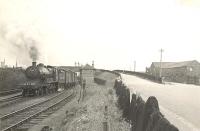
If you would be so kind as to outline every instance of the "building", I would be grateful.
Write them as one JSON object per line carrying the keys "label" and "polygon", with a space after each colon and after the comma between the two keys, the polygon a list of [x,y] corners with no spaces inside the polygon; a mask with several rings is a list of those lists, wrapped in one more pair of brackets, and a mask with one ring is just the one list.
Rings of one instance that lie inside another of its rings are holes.
{"label": "building", "polygon": [[[200,82],[200,63],[198,61],[194,60],[192,61],[174,62],[162,62],[161,64],[162,69],[161,74],[162,78],[166,81],[170,81],[182,83],[195,84],[199,84]],[[152,62],[151,66],[148,68],[146,70],[147,73],[152,75],[156,77],[159,77],[160,75],[160,62]]]}
{"label": "building", "polygon": [[1,63],[1,68],[7,68],[7,66],[5,60],[5,58],[3,62],[2,60],[0,63]]}
{"label": "building", "polygon": [[90,64],[86,64],[85,66],[80,69],[80,73],[82,81],[84,78],[86,81],[86,83],[87,85],[93,83],[94,82],[94,78],[95,68],[94,67],[89,65]]}
{"label": "building", "polygon": [[68,69],[72,70],[72,71],[77,73],[80,72],[80,68],[82,67],[74,66],[59,66],[59,68],[65,69],[69,70]]}

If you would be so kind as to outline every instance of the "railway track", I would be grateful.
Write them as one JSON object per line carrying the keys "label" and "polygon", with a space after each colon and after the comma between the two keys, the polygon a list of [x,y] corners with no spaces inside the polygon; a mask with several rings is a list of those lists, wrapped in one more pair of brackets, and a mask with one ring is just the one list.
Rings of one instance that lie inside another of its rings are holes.
{"label": "railway track", "polygon": [[42,102],[38,103],[32,105],[16,111],[9,114],[5,115],[0,118],[1,122],[1,130],[4,131],[11,131],[21,129],[27,129],[34,125],[35,125],[43,120],[43,119],[51,114],[63,106],[73,98],[76,94],[75,90],[67,90],[61,93]]}
{"label": "railway track", "polygon": [[15,89],[11,90],[5,91],[0,91],[0,96],[3,96],[16,93],[21,92],[21,89]]}
{"label": "railway track", "polygon": [[15,94],[9,97],[7,97],[0,99],[0,108],[4,107],[17,102],[22,99],[22,97],[21,93],[16,93],[18,94]]}

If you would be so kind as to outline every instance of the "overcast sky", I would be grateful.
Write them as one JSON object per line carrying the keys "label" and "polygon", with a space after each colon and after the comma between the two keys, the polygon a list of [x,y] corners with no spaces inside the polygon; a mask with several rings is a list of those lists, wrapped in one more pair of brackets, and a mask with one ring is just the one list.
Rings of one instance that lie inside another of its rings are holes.
{"label": "overcast sky", "polygon": [[173,61],[200,60],[200,4],[199,0],[98,0],[48,0],[0,0],[0,60],[6,57],[6,62],[10,65],[15,64],[16,58],[21,65],[28,65],[31,60],[28,56],[27,48],[31,42],[24,41],[23,39],[29,38],[34,41],[34,45],[39,49],[39,57],[38,61],[46,64],[57,65],[74,65],[75,61],[82,64],[91,63],[94,59],[96,68],[119,69],[133,69],[134,61],[136,61],[136,70],[140,71],[145,69],[146,66],[150,66],[152,61],[159,61],[160,57],[159,49],[164,48],[163,61]]}

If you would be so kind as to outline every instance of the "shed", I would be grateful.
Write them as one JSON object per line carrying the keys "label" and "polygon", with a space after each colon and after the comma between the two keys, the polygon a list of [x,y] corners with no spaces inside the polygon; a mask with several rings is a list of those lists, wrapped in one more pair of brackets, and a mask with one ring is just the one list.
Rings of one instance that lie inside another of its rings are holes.
{"label": "shed", "polygon": [[157,62],[152,62],[151,66],[147,69],[147,73],[157,77],[159,77],[160,73],[160,65],[161,63],[162,73],[162,78],[163,76],[165,80],[170,81],[184,83],[199,84],[200,72],[200,63],[198,61],[194,60],[190,61],[174,62],[161,62],[163,63]]}
{"label": "shed", "polygon": [[89,65],[90,64],[86,64],[85,66],[80,69],[81,79],[85,79],[86,81],[86,83],[87,85],[93,83],[94,79],[95,68],[94,67]]}

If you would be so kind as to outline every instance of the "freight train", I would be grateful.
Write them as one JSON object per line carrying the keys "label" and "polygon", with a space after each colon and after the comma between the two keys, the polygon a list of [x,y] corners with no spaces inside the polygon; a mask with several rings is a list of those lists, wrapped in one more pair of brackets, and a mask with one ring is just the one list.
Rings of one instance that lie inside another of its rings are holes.
{"label": "freight train", "polygon": [[60,89],[64,89],[69,88],[75,86],[77,80],[76,73],[70,70],[63,69],[58,67],[49,66],[45,66],[45,65],[41,63],[37,65],[36,62],[32,62],[32,66],[30,66],[25,70],[25,74],[27,78],[27,81],[24,83],[19,85],[22,89],[22,95],[25,96],[38,96],[56,92]]}

